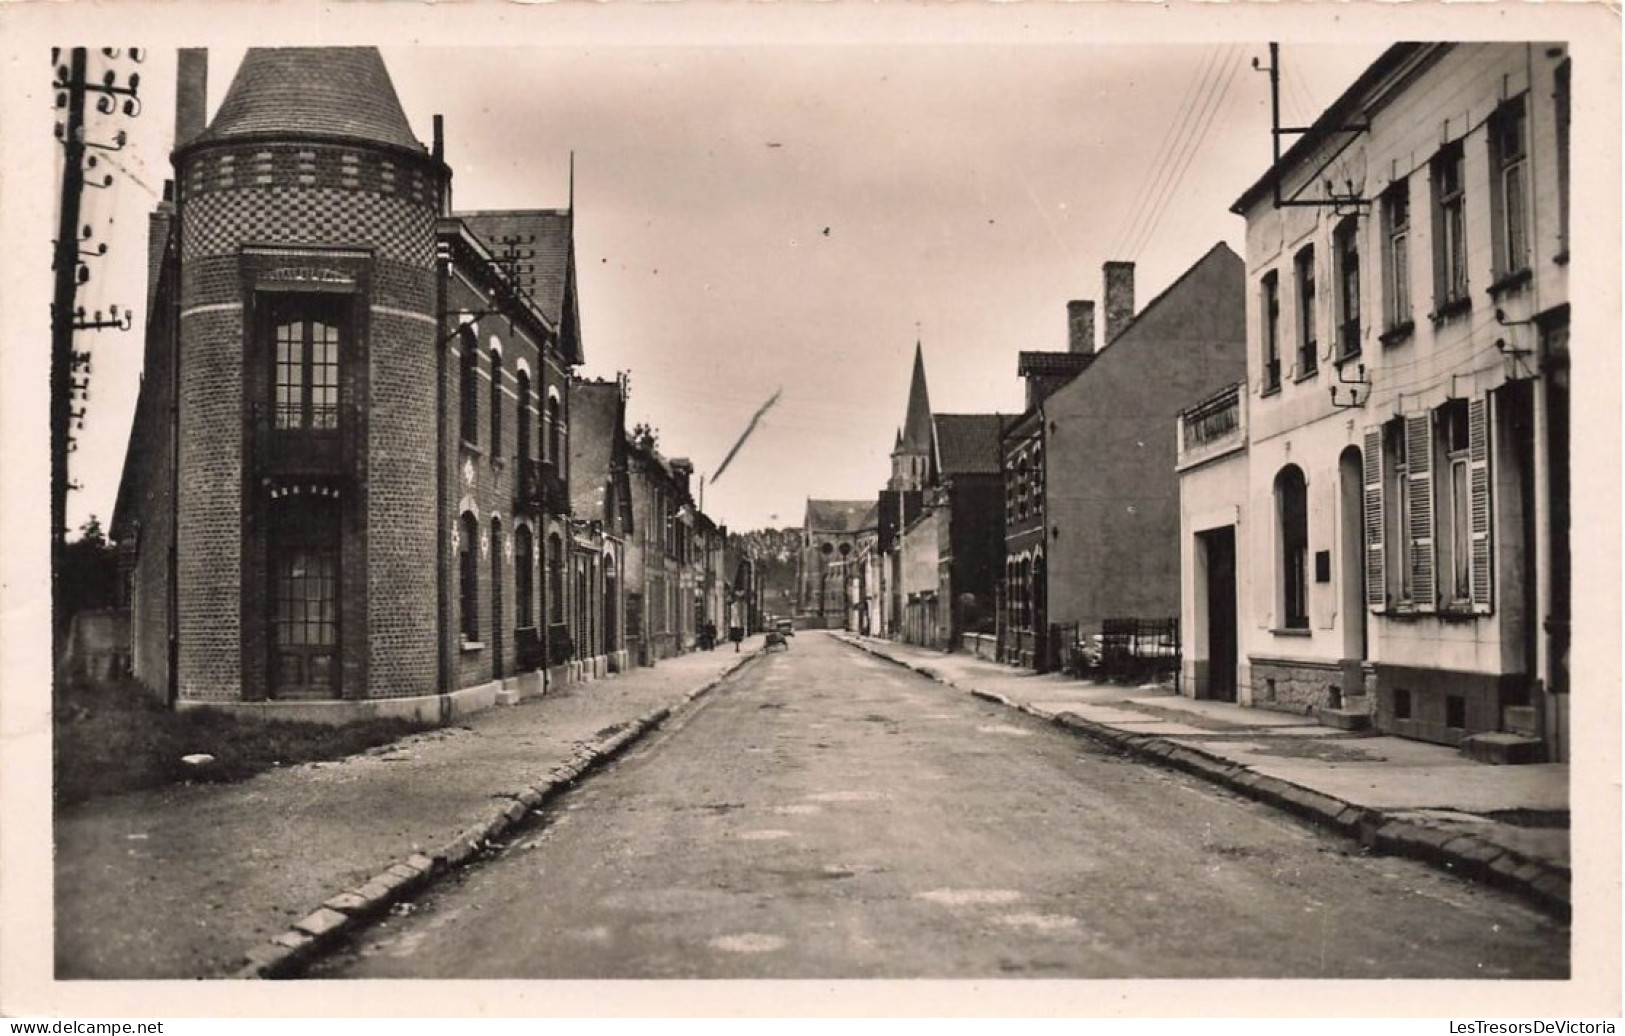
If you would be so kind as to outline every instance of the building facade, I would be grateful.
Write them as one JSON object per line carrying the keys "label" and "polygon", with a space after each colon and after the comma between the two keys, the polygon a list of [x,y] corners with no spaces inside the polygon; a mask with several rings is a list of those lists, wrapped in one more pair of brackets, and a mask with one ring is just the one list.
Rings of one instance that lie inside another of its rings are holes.
{"label": "building facade", "polygon": [[872,501],[809,500],[806,507],[799,560],[797,613],[802,624],[814,628],[845,628],[850,608],[848,582],[858,571],[858,562],[866,541],[874,536],[878,522],[876,503]]}
{"label": "building facade", "polygon": [[[1174,419],[1181,407],[1245,376],[1244,268],[1241,258],[1222,243],[1213,247],[1152,301],[1135,311],[1133,263],[1107,262],[1103,271],[1106,316],[1102,344],[1089,361],[1069,360],[1077,369],[1057,377],[1055,354],[1022,354],[1031,407],[1005,437],[1005,656],[1008,661],[1048,667],[1069,645],[1100,632],[1107,619],[1167,620],[1178,616],[1180,605],[1180,516]],[[1092,310],[1077,305],[1068,308],[1076,354],[1093,336]]]}
{"label": "building facade", "polygon": [[1046,432],[1043,404],[1050,394],[1087,368],[1096,355],[1094,303],[1088,299],[1068,302],[1068,350],[1064,352],[1021,352],[1018,359],[1018,373],[1025,381],[1025,411],[1008,423],[1001,441],[1004,500],[1004,554],[997,634],[997,656],[1005,662],[1046,671],[1058,664],[1060,650],[1049,630],[1046,565],[1048,534],[1046,507],[1044,444]]}
{"label": "building facade", "polygon": [[635,533],[631,485],[624,428],[626,393],[622,380],[576,379],[572,385],[571,448],[572,513],[586,524],[587,535],[597,538],[595,592],[598,601],[593,636],[585,653],[588,659],[602,658],[602,668],[609,672],[623,672],[630,662],[625,638],[628,545]]}
{"label": "building facade", "polygon": [[[1466,747],[1489,756],[1566,758],[1569,624],[1568,181],[1569,57],[1562,44],[1398,44],[1384,53],[1232,208],[1247,219],[1249,370],[1246,386],[1246,494],[1235,521],[1219,523],[1225,505],[1187,516],[1185,538],[1229,535],[1247,558],[1238,597],[1240,642],[1235,678],[1241,700],[1266,707],[1367,715],[1381,731]],[[1196,540],[1187,608],[1207,598],[1200,573],[1215,539]]]}
{"label": "building facade", "polygon": [[[378,53],[370,48],[250,49],[213,121],[203,126],[205,68],[200,53],[183,57],[172,210],[161,207],[153,227],[163,232],[145,380],[115,530],[130,553],[136,677],[177,706],[235,707],[326,721],[389,713],[434,719],[517,692],[521,675],[546,662],[525,654],[526,622],[562,604],[537,578],[554,517],[570,511],[562,429],[568,422],[568,371],[582,360],[574,313],[567,213],[554,271],[557,293],[516,268],[509,241],[496,240],[476,213],[464,218],[449,210],[449,173],[437,138],[431,150],[414,138]],[[537,459],[555,464],[551,480],[533,478]]]}

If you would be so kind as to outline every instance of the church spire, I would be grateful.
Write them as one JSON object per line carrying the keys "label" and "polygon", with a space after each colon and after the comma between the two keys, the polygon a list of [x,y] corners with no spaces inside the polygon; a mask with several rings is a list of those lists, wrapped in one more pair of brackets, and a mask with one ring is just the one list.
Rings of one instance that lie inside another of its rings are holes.
{"label": "church spire", "polygon": [[922,488],[926,480],[933,451],[933,424],[925,377],[922,346],[917,338],[905,423],[899,432],[892,456],[892,476],[887,488],[894,490],[916,491]]}
{"label": "church spire", "polygon": [[929,454],[931,450],[931,414],[924,369],[922,348],[917,338],[914,362],[903,435],[903,445],[908,451]]}

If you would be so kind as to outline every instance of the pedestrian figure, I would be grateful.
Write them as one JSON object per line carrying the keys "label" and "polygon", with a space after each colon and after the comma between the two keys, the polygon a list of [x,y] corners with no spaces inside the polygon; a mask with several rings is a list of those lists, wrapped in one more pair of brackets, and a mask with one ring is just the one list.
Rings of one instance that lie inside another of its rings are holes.
{"label": "pedestrian figure", "polygon": [[738,625],[729,627],[729,638],[735,645],[736,653],[740,652],[740,645],[744,637],[744,632],[743,627]]}

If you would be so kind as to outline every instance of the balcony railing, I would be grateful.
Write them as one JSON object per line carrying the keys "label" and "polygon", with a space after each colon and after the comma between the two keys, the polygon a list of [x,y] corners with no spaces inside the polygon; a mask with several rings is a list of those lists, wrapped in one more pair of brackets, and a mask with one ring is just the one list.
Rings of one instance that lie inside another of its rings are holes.
{"label": "balcony railing", "polygon": [[359,426],[357,415],[348,408],[339,410],[335,427],[327,429],[277,428],[273,419],[274,409],[270,404],[254,403],[250,417],[253,442],[253,460],[257,475],[265,476],[343,476],[349,473],[354,452],[353,439]]}
{"label": "balcony railing", "polygon": [[570,513],[571,508],[567,489],[564,479],[560,477],[554,462],[521,457],[517,461],[516,509],[533,513],[560,515]]}
{"label": "balcony railing", "polygon": [[1178,466],[1183,467],[1244,445],[1246,433],[1245,393],[1241,391],[1242,385],[1238,383],[1226,387],[1204,400],[1181,412],[1178,418]]}

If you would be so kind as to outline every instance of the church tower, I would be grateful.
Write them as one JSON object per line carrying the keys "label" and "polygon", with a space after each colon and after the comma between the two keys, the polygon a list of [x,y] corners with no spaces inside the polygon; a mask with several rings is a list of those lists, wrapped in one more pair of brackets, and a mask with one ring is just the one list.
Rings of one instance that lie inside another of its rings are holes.
{"label": "church tower", "polygon": [[933,447],[932,420],[924,369],[921,344],[917,341],[904,428],[899,433],[892,454],[892,473],[887,489],[897,491],[920,491],[928,480]]}

